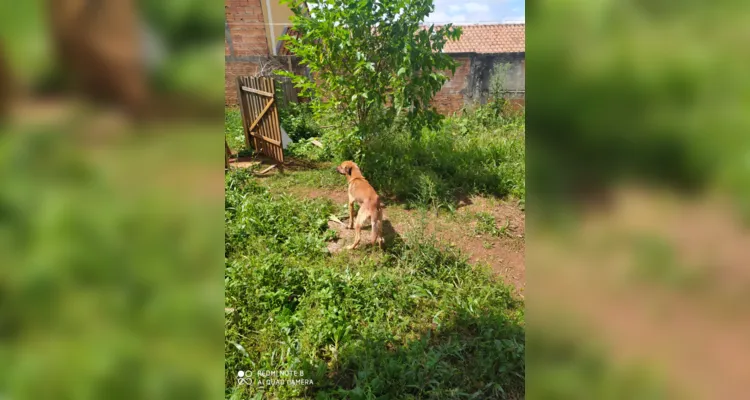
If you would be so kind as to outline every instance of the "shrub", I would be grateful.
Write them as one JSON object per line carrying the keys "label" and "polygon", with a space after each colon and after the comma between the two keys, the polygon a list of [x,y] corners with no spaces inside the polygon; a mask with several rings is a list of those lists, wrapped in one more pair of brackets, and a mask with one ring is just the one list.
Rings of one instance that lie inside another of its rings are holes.
{"label": "shrub", "polygon": [[386,193],[416,205],[440,206],[454,204],[458,195],[483,194],[499,196],[511,196],[525,200],[525,126],[522,115],[505,117],[501,116],[490,118],[485,116],[487,108],[480,108],[446,121],[439,130],[424,130],[420,138],[414,138],[407,132],[393,129],[367,143],[360,164],[365,174],[375,185]]}
{"label": "shrub", "polygon": [[[448,40],[458,40],[462,30],[450,24],[422,29],[421,24],[434,9],[432,0],[405,1],[401,0],[381,0],[374,6],[356,0],[318,1],[286,0],[295,14],[291,19],[294,31],[301,34],[282,37],[289,49],[309,67],[316,79],[288,74],[305,95],[313,98],[313,103],[318,111],[333,113],[338,121],[350,123],[361,140],[380,133],[379,129],[401,112],[407,114],[409,126],[416,132],[423,126],[434,126],[440,117],[430,105],[430,100],[449,78],[440,71],[455,71],[456,61],[441,51]],[[314,10],[308,13],[308,6]]]}
{"label": "shrub", "polygon": [[292,141],[297,142],[302,140],[321,136],[321,129],[315,121],[311,107],[309,103],[289,103],[287,106],[278,108],[280,122]]}

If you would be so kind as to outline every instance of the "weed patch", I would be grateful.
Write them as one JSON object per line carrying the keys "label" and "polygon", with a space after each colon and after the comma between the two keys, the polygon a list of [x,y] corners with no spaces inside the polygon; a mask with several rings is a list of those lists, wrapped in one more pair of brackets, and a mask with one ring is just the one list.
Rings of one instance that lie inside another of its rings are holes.
{"label": "weed patch", "polygon": [[236,154],[245,148],[245,140],[242,125],[242,120],[239,108],[234,107],[232,108],[226,108],[225,113],[225,139],[231,150]]}
{"label": "weed patch", "polygon": [[508,234],[508,229],[510,222],[506,220],[505,224],[501,226],[498,225],[494,216],[491,214],[484,212],[480,212],[476,214],[477,224],[475,230],[476,234],[488,234],[492,236],[499,237]]}
{"label": "weed patch", "polygon": [[322,132],[319,126],[315,121],[311,107],[309,103],[290,103],[285,107],[278,108],[279,114],[279,121],[287,133],[291,140],[297,142],[315,137],[320,137]]}
{"label": "weed patch", "polygon": [[[239,170],[230,172],[226,179],[226,233],[226,327],[225,358],[227,397],[268,396],[275,398],[297,398],[303,396],[322,398],[457,398],[461,397],[496,398],[522,395],[524,391],[525,351],[523,303],[513,296],[510,288],[492,278],[489,271],[470,265],[460,253],[440,249],[431,239],[418,236],[410,237],[376,256],[363,249],[358,258],[347,252],[329,255],[324,244],[336,234],[326,227],[327,216],[338,210],[328,199],[291,200],[290,196],[273,194],[248,173]],[[241,371],[301,371],[313,385],[275,386],[239,385],[237,373]]]}
{"label": "weed patch", "polygon": [[[357,161],[366,177],[382,195],[404,201],[409,207],[454,210],[459,197],[475,194],[490,195],[500,197],[513,197],[525,202],[525,129],[524,114],[505,114],[493,104],[465,112],[461,115],[447,120],[436,130],[425,130],[417,138],[397,123],[365,142],[351,138],[351,133],[334,130],[321,133],[310,111],[303,105],[292,104],[288,110],[282,112],[282,122],[293,141],[285,151],[286,156],[316,162],[332,161],[336,162],[351,158]],[[226,109],[226,134],[229,145],[235,151],[244,148],[240,115],[237,109]],[[318,139],[322,147],[312,143]],[[326,178],[325,186],[331,182],[331,178]]]}
{"label": "weed patch", "polygon": [[367,177],[382,190],[415,206],[445,207],[450,209],[458,197],[473,194],[482,194],[503,197],[510,196],[525,200],[525,129],[522,118],[504,119],[497,117],[494,123],[483,122],[477,111],[448,121],[437,131],[426,131],[417,139],[405,132],[393,131],[385,133],[368,144],[361,165]]}

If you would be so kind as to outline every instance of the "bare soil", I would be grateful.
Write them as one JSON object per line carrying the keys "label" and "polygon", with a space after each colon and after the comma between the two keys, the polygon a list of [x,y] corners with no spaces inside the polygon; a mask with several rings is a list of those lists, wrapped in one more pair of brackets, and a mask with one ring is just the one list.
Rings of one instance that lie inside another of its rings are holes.
{"label": "bare soil", "polygon": [[[516,204],[495,199],[476,196],[468,199],[452,214],[441,211],[437,217],[434,212],[405,209],[397,204],[387,205],[384,210],[384,236],[388,245],[398,238],[408,237],[411,232],[424,226],[425,234],[433,236],[446,247],[456,248],[474,264],[485,264],[507,284],[512,285],[519,296],[523,297],[526,281],[525,268],[525,215]],[[294,195],[311,198],[329,198],[336,204],[345,205],[348,200],[345,190],[327,190],[316,188],[307,188],[298,186],[284,190]],[[492,214],[499,225],[508,224],[507,234],[499,236],[477,233],[476,228],[477,222],[475,215],[479,212],[486,212]],[[329,228],[338,232],[338,239],[329,244],[329,252],[348,251],[343,248],[353,242],[354,230],[346,229],[347,217],[340,218],[344,225],[329,220]],[[371,247],[371,231],[369,226],[363,229],[359,248]]]}

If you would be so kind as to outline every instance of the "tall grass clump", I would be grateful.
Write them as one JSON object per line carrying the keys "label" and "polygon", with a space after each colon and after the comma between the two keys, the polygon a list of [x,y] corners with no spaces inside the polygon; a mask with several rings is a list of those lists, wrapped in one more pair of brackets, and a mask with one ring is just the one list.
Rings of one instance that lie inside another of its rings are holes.
{"label": "tall grass clump", "polygon": [[459,116],[448,119],[436,130],[424,130],[420,136],[415,138],[406,131],[394,129],[384,132],[367,145],[366,152],[361,161],[361,166],[366,175],[375,185],[388,194],[417,205],[438,206],[442,204],[452,205],[459,196],[481,194],[525,199],[525,123],[522,114],[497,114],[490,105],[467,111]]}
{"label": "tall grass clump", "polygon": [[[336,235],[326,227],[327,216],[334,210],[329,200],[299,200],[271,194],[247,172],[231,171],[226,179],[226,286],[225,367],[226,397],[231,398],[262,396],[269,398],[336,398],[340,399],[391,398],[422,398],[429,399],[522,397],[524,390],[525,352],[523,303],[512,295],[510,288],[495,280],[486,269],[471,266],[460,254],[442,250],[430,239],[418,236],[391,246],[387,252],[374,257],[358,257],[349,251],[331,255],[326,251],[325,242]],[[297,371],[313,383],[308,385],[259,386],[239,383],[237,373],[241,371]]]}
{"label": "tall grass clump", "polygon": [[[195,132],[181,130],[179,142],[170,134],[150,135],[146,141],[124,135],[117,143],[93,145],[76,137],[66,123],[59,127],[38,127],[8,126],[8,134],[0,138],[0,340],[0,397],[10,399],[79,398],[133,399],[156,398],[211,398],[222,382],[210,377],[222,364],[216,356],[216,337],[220,332],[221,285],[215,278],[220,259],[215,256],[221,229],[215,197],[194,195],[175,196],[175,191],[194,194],[206,185],[174,184],[177,168],[164,160],[162,149],[178,149],[183,156],[179,171],[212,171],[200,164],[200,153],[192,150],[206,145],[203,126]],[[43,376],[56,377],[41,384]],[[148,133],[172,133],[160,129]]]}
{"label": "tall grass clump", "polygon": [[[511,197],[525,202],[525,114],[521,111],[512,111],[506,101],[500,99],[483,106],[465,110],[460,114],[442,121],[436,129],[423,129],[418,136],[407,128],[401,117],[366,140],[358,139],[354,131],[340,126],[323,130],[307,106],[292,104],[281,113],[281,121],[293,141],[285,151],[288,156],[314,161],[340,161],[352,159],[358,163],[366,176],[380,192],[418,207],[452,208],[460,197],[476,194]],[[228,142],[234,151],[244,148],[241,120],[238,109],[227,109],[225,129]],[[323,147],[313,144],[313,140],[321,142]]]}
{"label": "tall grass clump", "polygon": [[239,152],[245,148],[245,142],[244,133],[242,125],[242,119],[239,107],[227,107],[225,110],[225,139],[231,150],[235,153]]}
{"label": "tall grass clump", "polygon": [[321,136],[322,132],[319,126],[316,122],[314,116],[310,103],[290,103],[285,106],[278,108],[279,114],[279,119],[280,123],[287,133],[291,140],[297,142],[302,140]]}

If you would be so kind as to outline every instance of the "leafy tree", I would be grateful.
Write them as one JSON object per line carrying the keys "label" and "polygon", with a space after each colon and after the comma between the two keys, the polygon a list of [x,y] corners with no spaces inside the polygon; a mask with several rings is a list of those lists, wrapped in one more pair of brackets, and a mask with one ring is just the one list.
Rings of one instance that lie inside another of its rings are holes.
{"label": "leafy tree", "polygon": [[357,142],[382,129],[384,121],[392,121],[398,116],[406,116],[405,121],[414,133],[427,125],[434,125],[440,117],[429,102],[448,79],[441,71],[455,72],[456,64],[451,57],[441,52],[447,41],[459,39],[461,29],[452,25],[421,27],[421,23],[434,9],[433,0],[284,0],[296,14],[292,17],[293,29],[300,34],[284,36],[288,48],[309,67],[314,80],[303,76],[292,76],[296,85],[302,89],[303,94],[313,98],[317,113],[325,113],[353,126],[352,134]]}

